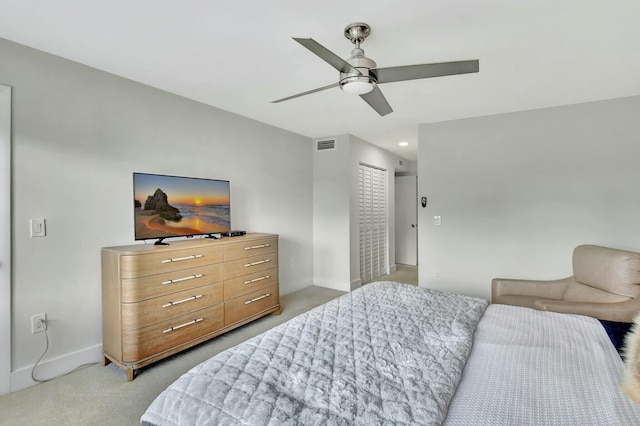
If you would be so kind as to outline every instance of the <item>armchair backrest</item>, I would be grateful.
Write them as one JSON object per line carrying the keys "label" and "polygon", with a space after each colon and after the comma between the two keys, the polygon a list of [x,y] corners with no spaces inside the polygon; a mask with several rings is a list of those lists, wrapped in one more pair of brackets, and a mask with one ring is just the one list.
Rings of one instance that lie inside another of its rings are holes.
{"label": "armchair backrest", "polygon": [[640,253],[592,245],[580,245],[575,248],[573,254],[573,268],[575,280],[580,283],[618,295],[633,298],[640,296]]}

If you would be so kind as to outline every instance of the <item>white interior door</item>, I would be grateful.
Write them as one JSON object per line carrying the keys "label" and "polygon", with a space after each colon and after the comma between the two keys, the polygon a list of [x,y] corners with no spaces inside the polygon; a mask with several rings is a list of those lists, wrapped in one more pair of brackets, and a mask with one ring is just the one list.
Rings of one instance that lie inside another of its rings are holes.
{"label": "white interior door", "polygon": [[359,166],[359,218],[360,240],[360,276],[362,284],[368,282],[382,275],[388,274],[387,231],[387,214],[386,209],[387,201],[386,171],[363,165]]}
{"label": "white interior door", "polygon": [[396,243],[396,263],[408,265],[417,266],[417,176],[396,176],[395,183],[395,194],[396,198],[395,209],[396,229],[395,227]]}
{"label": "white interior door", "polygon": [[0,84],[0,395],[11,392],[11,264],[11,199],[10,194],[11,172],[11,145],[10,141],[11,131],[11,88]]}

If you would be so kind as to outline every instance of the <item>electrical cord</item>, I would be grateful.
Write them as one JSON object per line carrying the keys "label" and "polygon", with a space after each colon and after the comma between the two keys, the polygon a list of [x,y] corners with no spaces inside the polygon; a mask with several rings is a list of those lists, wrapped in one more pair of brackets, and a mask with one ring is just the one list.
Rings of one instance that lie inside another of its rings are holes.
{"label": "electrical cord", "polygon": [[47,352],[49,348],[49,341],[45,323],[42,319],[38,319],[39,323],[44,333],[46,341],[46,346],[44,351],[33,367],[31,373],[32,380],[36,382],[43,383],[52,380],[52,379],[41,380],[35,378],[35,370],[38,365]]}
{"label": "electrical cord", "polygon": [[49,341],[46,324],[44,320],[38,319],[39,323],[44,333],[46,342],[46,346],[44,351],[34,365],[31,371],[31,377],[34,382],[43,383],[56,379],[56,378],[65,376],[74,372],[82,368],[97,364],[100,362],[82,364],[78,366],[72,370],[66,373],[53,377],[49,379],[37,379],[35,376],[35,372],[36,368],[43,358],[49,349]]}

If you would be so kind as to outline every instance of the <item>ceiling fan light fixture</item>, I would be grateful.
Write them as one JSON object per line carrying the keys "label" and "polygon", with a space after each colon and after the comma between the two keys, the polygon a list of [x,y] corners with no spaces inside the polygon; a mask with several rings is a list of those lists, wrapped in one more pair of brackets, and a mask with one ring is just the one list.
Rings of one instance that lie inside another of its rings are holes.
{"label": "ceiling fan light fixture", "polygon": [[341,86],[342,90],[348,93],[353,94],[360,95],[365,94],[371,92],[374,88],[374,84],[368,79],[359,79],[351,81],[341,82]]}

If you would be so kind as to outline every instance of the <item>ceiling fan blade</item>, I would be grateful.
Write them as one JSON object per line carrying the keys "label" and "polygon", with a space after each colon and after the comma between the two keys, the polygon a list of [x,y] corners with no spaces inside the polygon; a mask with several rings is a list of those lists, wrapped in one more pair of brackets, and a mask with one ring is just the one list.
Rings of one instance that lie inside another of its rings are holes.
{"label": "ceiling fan blade", "polygon": [[280,99],[270,102],[273,103],[277,103],[292,99],[299,97],[317,92],[339,86],[339,83],[333,83],[333,84],[325,86],[308,91],[294,95]]}
{"label": "ceiling fan blade", "polygon": [[368,103],[372,108],[378,112],[380,116],[384,116],[394,111],[393,110],[378,87],[377,86],[370,92],[359,96]]}
{"label": "ceiling fan blade", "polygon": [[439,63],[415,65],[371,69],[370,71],[375,77],[378,84],[400,81],[444,76],[469,73],[474,73],[479,71],[479,60],[470,60],[466,61],[460,61]]}
{"label": "ceiling fan blade", "polygon": [[294,38],[293,39],[318,56],[337,70],[341,72],[361,74],[359,71],[347,62],[311,38]]}

